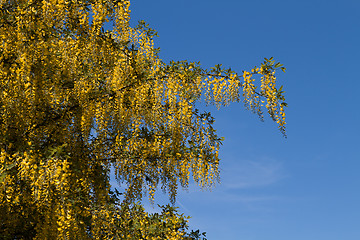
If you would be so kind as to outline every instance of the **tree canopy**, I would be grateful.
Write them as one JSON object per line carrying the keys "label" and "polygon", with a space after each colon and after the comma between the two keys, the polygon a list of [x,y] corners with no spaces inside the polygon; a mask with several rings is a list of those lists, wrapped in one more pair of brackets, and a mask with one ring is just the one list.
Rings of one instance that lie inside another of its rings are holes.
{"label": "tree canopy", "polygon": [[[281,86],[277,87],[275,71],[286,69],[271,58],[250,70],[239,73],[218,65],[210,69],[203,69],[199,63],[184,61],[166,63],[161,60],[153,41],[157,33],[142,21],[135,27],[130,26],[130,1],[124,0],[5,0],[0,2],[0,219],[0,233],[9,239],[180,239],[186,237],[187,219],[167,205],[159,216],[149,215],[136,203],[146,195],[152,200],[156,191],[160,188],[169,194],[170,201],[174,204],[179,186],[186,189],[191,178],[203,188],[212,187],[219,177],[219,159],[218,152],[221,141],[213,127],[214,120],[210,112],[201,112],[196,105],[201,101],[221,107],[233,102],[243,101],[246,107],[263,118],[263,112],[267,112],[278,125],[280,131],[285,135],[285,100]],[[111,168],[115,173],[116,179],[124,191],[120,193],[110,183]],[[112,25],[112,29],[106,31],[105,24]]]}

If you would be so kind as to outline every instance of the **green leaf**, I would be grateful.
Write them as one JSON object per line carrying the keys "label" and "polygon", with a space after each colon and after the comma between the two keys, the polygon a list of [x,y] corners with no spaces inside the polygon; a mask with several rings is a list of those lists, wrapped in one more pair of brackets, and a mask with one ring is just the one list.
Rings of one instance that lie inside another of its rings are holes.
{"label": "green leaf", "polygon": [[275,68],[279,68],[283,66],[283,64],[282,64],[279,62],[275,64]]}
{"label": "green leaf", "polygon": [[7,174],[5,171],[1,173],[0,176],[0,182],[1,184],[4,180]]}
{"label": "green leaf", "polygon": [[16,166],[16,163],[11,163],[13,164],[10,164],[6,166],[5,165],[5,170],[9,170]]}

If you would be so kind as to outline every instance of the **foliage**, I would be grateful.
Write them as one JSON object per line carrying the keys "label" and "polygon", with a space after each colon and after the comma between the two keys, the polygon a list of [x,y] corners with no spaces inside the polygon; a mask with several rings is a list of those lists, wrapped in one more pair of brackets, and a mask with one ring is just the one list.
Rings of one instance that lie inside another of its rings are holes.
{"label": "foliage", "polygon": [[[152,42],[157,33],[142,22],[135,28],[129,26],[130,13],[128,0],[1,0],[0,5],[0,202],[0,233],[11,239],[60,239],[125,238],[134,226],[143,234],[153,228],[170,239],[185,238],[186,219],[167,207],[161,215],[156,217],[149,215],[134,203],[147,194],[151,200],[159,187],[169,194],[170,201],[174,203],[179,186],[186,188],[191,177],[202,187],[211,187],[219,177],[218,162],[218,151],[221,141],[212,126],[214,121],[210,113],[198,111],[195,104],[202,100],[219,107],[233,102],[244,101],[245,106],[262,117],[264,107],[273,120],[277,122],[281,132],[285,134],[285,103],[282,88],[277,88],[275,73],[277,69],[286,70],[271,58],[253,69],[240,74],[218,65],[208,70],[201,68],[200,64],[184,61],[165,63],[161,61]],[[110,168],[115,168],[116,179],[124,190],[121,200],[112,194],[110,179]],[[114,24],[112,30],[103,30],[106,22]],[[145,239],[156,239],[160,236],[148,235]],[[159,231],[160,222],[166,224]]]}

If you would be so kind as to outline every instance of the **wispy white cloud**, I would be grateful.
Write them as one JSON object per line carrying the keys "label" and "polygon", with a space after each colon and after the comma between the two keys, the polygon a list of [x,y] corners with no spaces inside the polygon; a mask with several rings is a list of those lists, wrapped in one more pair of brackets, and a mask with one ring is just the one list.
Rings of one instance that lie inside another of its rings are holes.
{"label": "wispy white cloud", "polygon": [[263,187],[271,185],[276,183],[286,177],[282,163],[279,161],[268,159],[261,159],[259,160],[245,160],[233,161],[229,164],[226,164],[222,169],[222,174],[221,172],[222,179],[221,184],[224,188],[229,189],[243,189],[248,188]]}
{"label": "wispy white cloud", "polygon": [[227,192],[224,192],[220,195],[214,196],[215,200],[217,199],[226,202],[233,202],[252,203],[270,201],[276,200],[280,198],[276,196],[258,195],[253,195],[235,194]]}
{"label": "wispy white cloud", "polygon": [[284,198],[278,195],[278,192],[270,192],[266,189],[279,183],[287,177],[286,171],[281,161],[265,158],[253,160],[238,160],[232,159],[227,162],[221,168],[221,184],[217,185],[212,191],[201,191],[199,187],[194,183],[189,185],[188,191],[179,191],[178,199],[182,201],[179,205],[181,210],[192,216],[197,210],[194,206],[201,208],[200,206],[218,206],[236,206],[236,209],[248,210],[262,212],[271,211],[272,202],[280,201]]}

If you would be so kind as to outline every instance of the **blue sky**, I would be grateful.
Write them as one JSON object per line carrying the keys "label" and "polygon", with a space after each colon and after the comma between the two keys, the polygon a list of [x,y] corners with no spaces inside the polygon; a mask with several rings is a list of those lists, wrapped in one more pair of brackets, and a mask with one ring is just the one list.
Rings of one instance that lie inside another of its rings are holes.
{"label": "blue sky", "polygon": [[[206,0],[152,1],[138,0],[131,3],[133,25],[142,18],[160,33],[155,44],[161,48],[161,57],[164,61],[181,60],[199,61],[207,68],[219,63],[240,72],[260,64],[264,57],[273,57],[287,67],[287,72],[279,75],[278,79],[284,86],[289,106],[287,110],[287,139],[283,138],[274,123],[267,118],[263,124],[257,117],[244,109],[242,104],[234,104],[219,111],[212,108],[219,135],[226,137],[221,152],[221,184],[211,191],[202,191],[194,186],[179,193],[177,204],[182,212],[193,217],[190,222],[192,227],[207,232],[208,239],[275,240],[293,240],[316,239],[337,240],[342,239],[351,240],[360,239],[360,183],[359,104],[360,78],[358,73],[360,52],[360,0],[308,0],[298,1],[286,0],[220,1]],[[164,201],[165,196],[159,196],[158,201]]]}

